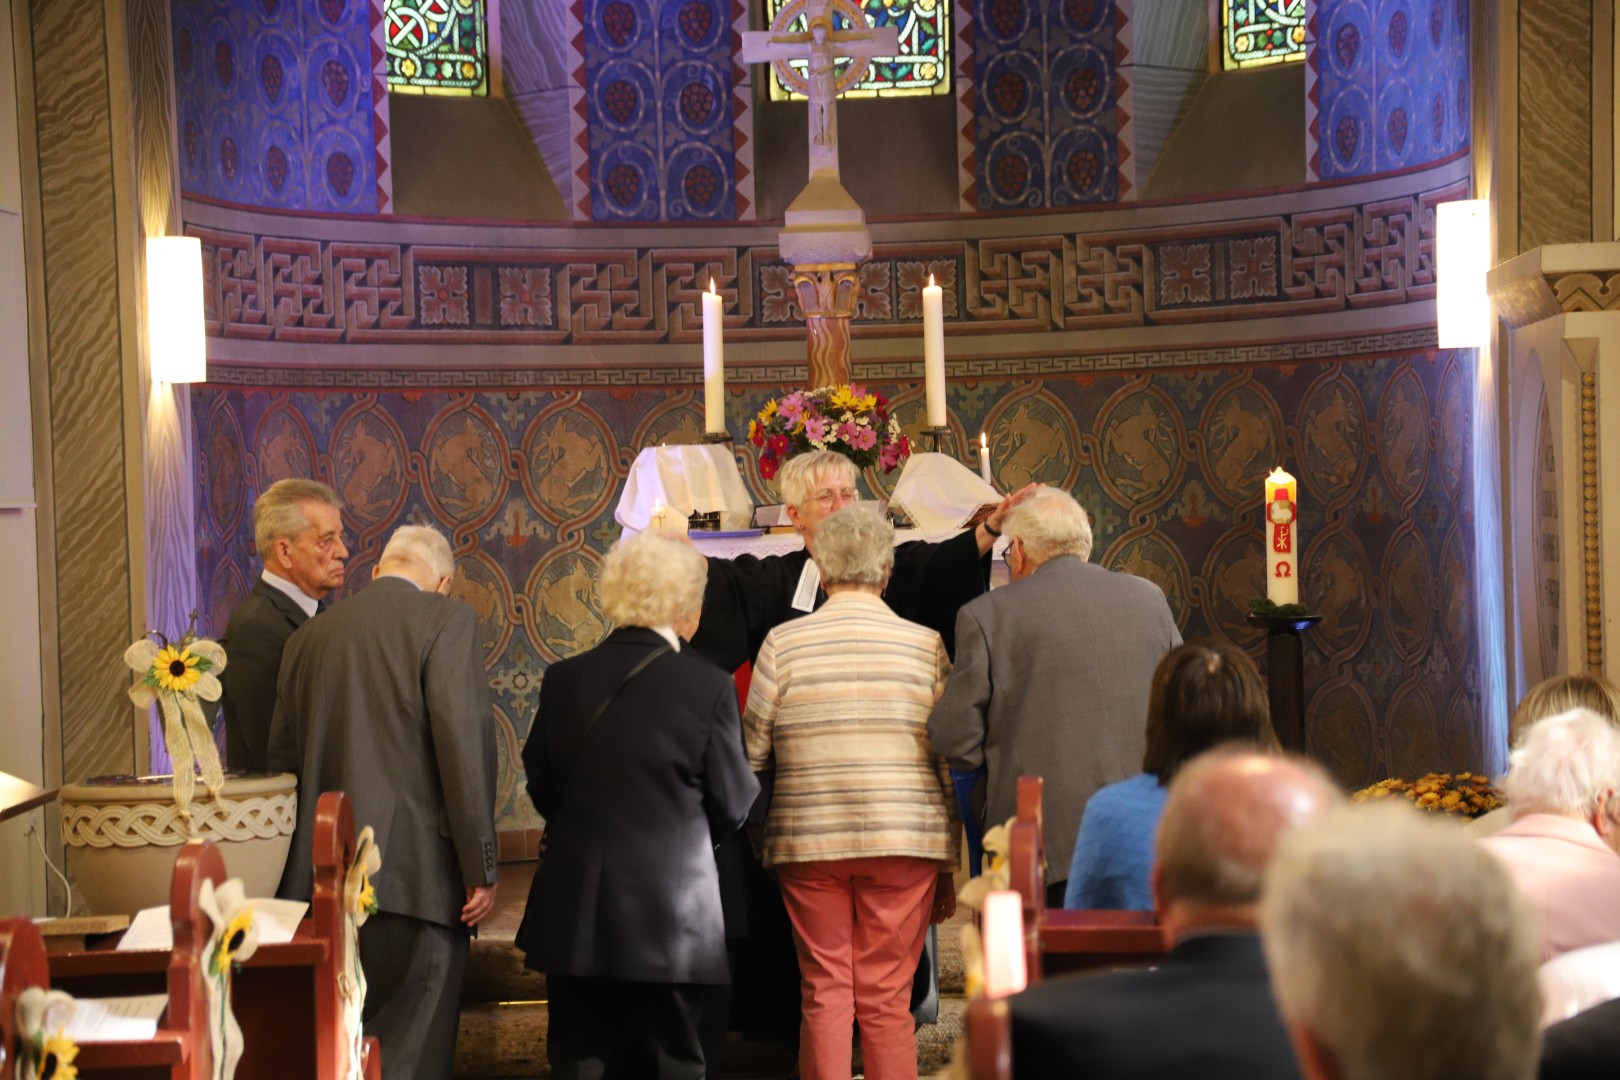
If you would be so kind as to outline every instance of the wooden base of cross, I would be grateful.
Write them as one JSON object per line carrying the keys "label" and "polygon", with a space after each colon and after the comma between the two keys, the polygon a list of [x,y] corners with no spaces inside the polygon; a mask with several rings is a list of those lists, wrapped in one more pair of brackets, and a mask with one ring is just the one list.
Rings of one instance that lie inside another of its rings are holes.
{"label": "wooden base of cross", "polygon": [[821,263],[800,265],[793,268],[793,283],[806,323],[808,375],[808,388],[817,388],[849,383],[851,375],[850,327],[859,291],[859,270],[855,263]]}

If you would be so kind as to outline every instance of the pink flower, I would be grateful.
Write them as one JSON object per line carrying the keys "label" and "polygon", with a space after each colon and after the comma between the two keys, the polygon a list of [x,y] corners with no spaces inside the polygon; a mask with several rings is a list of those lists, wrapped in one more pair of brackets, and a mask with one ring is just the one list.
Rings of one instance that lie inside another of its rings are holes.
{"label": "pink flower", "polygon": [[858,426],[852,421],[847,421],[837,426],[837,438],[841,440],[852,447],[856,447],[855,434]]}
{"label": "pink flower", "polygon": [[806,418],[804,432],[805,437],[813,443],[822,441],[826,438],[828,425],[826,420],[817,414]]}
{"label": "pink flower", "polygon": [[791,426],[800,416],[804,412],[805,402],[802,393],[795,393],[785,396],[779,401],[778,412],[782,419]]}
{"label": "pink flower", "polygon": [[891,471],[900,460],[900,448],[898,442],[890,442],[883,447],[879,456],[879,464],[885,472]]}
{"label": "pink flower", "polygon": [[845,425],[854,429],[850,433],[844,436],[844,441],[857,450],[869,450],[877,444],[877,435],[872,429],[865,427],[857,427],[853,425]]}

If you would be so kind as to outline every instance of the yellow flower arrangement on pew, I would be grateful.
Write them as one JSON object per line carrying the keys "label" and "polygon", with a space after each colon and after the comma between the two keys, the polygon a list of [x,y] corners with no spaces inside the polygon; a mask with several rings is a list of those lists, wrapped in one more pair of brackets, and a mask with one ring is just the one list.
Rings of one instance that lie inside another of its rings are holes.
{"label": "yellow flower arrangement on pew", "polygon": [[1392,778],[1386,779],[1355,792],[1352,796],[1354,802],[1371,802],[1395,798],[1405,799],[1421,810],[1467,818],[1478,817],[1504,805],[1504,801],[1486,777],[1472,772],[1454,773],[1430,773],[1413,782]]}

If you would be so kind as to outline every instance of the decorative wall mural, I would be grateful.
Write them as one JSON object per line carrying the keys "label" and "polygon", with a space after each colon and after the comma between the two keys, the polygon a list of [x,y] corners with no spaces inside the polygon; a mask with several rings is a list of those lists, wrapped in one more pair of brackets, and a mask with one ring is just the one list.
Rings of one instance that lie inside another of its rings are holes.
{"label": "decorative wall mural", "polygon": [[1469,4],[1462,0],[1314,0],[1309,6],[1313,43],[1307,58],[1315,83],[1309,115],[1313,178],[1327,179],[1366,176],[1439,160],[1469,146],[1471,121],[1469,95]]}
{"label": "decorative wall mural", "polygon": [[[988,433],[998,485],[1009,489],[1035,479],[1071,489],[1093,517],[1096,561],[1150,578],[1163,588],[1186,638],[1237,643],[1263,661],[1263,642],[1244,620],[1248,600],[1262,592],[1260,479],[1276,463],[1302,475],[1303,599],[1325,618],[1306,638],[1306,687],[1311,745],[1347,783],[1480,766],[1477,635],[1472,619],[1471,480],[1454,462],[1471,454],[1472,353],[1427,351],[1359,359],[952,382],[950,424],[963,448]],[[405,523],[431,523],[451,536],[459,563],[454,595],[475,609],[502,753],[501,828],[534,826],[516,769],[546,665],[593,645],[608,629],[592,589],[602,555],[618,535],[612,508],[637,449],[669,437],[697,435],[702,416],[689,387],[613,388],[481,391],[332,389],[283,391],[204,386],[193,390],[201,503],[199,556],[204,632],[218,632],[258,571],[251,539],[251,501],[272,479],[298,471],[333,483],[344,495],[351,554],[348,590],[362,586],[391,529]],[[915,440],[922,422],[920,385],[878,384]],[[738,386],[730,416],[752,415],[780,386]],[[775,498],[747,455],[741,468],[757,502]],[[1403,727],[1420,715],[1434,719],[1432,739]],[[894,479],[871,477],[875,491]]]}
{"label": "decorative wall mural", "polygon": [[1116,25],[1114,4],[1087,0],[1058,4],[1027,0],[991,0],[975,6],[972,69],[978,210],[1048,207],[1115,201],[1119,193],[1118,117],[1116,113]]}
{"label": "decorative wall mural", "polygon": [[687,0],[683,3],[661,3],[656,0],[584,0],[583,73],[589,154],[590,217],[595,221],[730,220],[738,216],[736,140],[732,87],[742,81],[734,54],[731,6],[721,0]]}
{"label": "decorative wall mural", "polygon": [[271,3],[258,0],[175,0],[172,6],[180,186],[187,193],[250,206],[370,214],[386,209],[388,183],[379,184],[379,168],[386,172],[388,156],[386,98],[373,74],[373,31],[381,19],[380,0],[328,0],[322,3]]}

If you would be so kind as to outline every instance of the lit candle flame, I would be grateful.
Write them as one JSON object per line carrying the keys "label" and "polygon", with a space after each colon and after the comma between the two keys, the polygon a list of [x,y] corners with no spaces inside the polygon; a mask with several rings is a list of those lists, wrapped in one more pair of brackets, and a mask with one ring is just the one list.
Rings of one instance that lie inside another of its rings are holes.
{"label": "lit candle flame", "polygon": [[716,287],[715,282],[712,276],[709,283],[709,294],[716,294]]}
{"label": "lit candle flame", "polygon": [[987,433],[981,432],[980,440],[981,442],[981,448],[987,448]]}
{"label": "lit candle flame", "polygon": [[928,287],[935,287],[935,279],[933,274],[930,274],[928,285]]}

